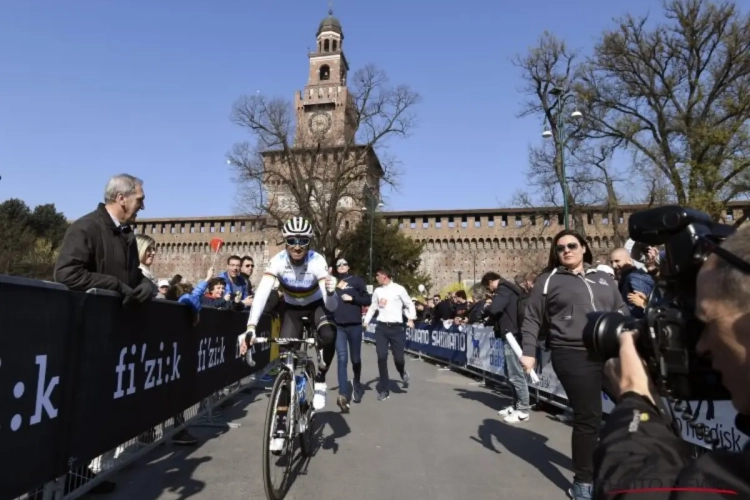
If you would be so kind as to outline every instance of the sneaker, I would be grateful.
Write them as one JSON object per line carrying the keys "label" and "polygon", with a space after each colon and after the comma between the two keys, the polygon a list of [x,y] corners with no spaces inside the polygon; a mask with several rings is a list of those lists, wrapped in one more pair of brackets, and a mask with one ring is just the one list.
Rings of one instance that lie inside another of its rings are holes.
{"label": "sneaker", "polygon": [[377,401],[383,401],[389,398],[389,393],[387,392],[379,392],[377,397]]}
{"label": "sneaker", "polygon": [[271,452],[278,453],[282,451],[284,447],[284,443],[285,439],[280,437],[277,437],[270,440],[269,449]]}
{"label": "sneaker", "polygon": [[518,411],[516,410],[506,416],[503,420],[507,423],[515,423],[524,422],[529,420],[529,413],[522,411]]}
{"label": "sneaker", "polygon": [[337,403],[343,413],[349,412],[350,407],[347,398],[343,395],[339,395],[337,399]]}
{"label": "sneaker", "polygon": [[401,377],[403,383],[403,387],[405,387],[405,388],[409,386],[410,376],[409,372],[405,370]]}
{"label": "sneaker", "polygon": [[279,454],[283,451],[285,447],[286,431],[286,415],[277,415],[276,420],[276,428],[272,438],[271,439],[269,445],[269,450],[275,454]]}
{"label": "sneaker", "polygon": [[322,410],[326,404],[326,400],[327,384],[325,383],[315,382],[314,387],[313,408],[316,410]]}
{"label": "sneaker", "polygon": [[172,441],[174,444],[183,445],[194,445],[198,443],[198,439],[193,436],[185,429],[179,431],[173,436]]}
{"label": "sneaker", "polygon": [[356,403],[360,403],[364,394],[364,390],[362,384],[358,381],[354,381],[352,391],[352,400]]}
{"label": "sneaker", "polygon": [[574,482],[572,488],[569,488],[568,493],[571,499],[576,500],[592,500],[592,484],[588,483]]}
{"label": "sneaker", "polygon": [[498,411],[498,415],[502,417],[508,416],[514,412],[514,408],[512,405]]}

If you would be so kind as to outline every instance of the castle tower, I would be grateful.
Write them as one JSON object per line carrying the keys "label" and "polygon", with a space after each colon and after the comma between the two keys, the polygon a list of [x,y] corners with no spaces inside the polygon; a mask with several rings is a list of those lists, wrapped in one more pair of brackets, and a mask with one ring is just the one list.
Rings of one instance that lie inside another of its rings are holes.
{"label": "castle tower", "polygon": [[307,83],[303,91],[296,93],[295,102],[297,123],[295,147],[315,147],[319,144],[329,147],[349,145],[353,144],[356,127],[354,104],[346,86],[349,66],[343,51],[344,34],[340,22],[330,9],[327,17],[322,20],[317,31],[316,51],[309,53],[309,70]]}
{"label": "castle tower", "polygon": [[[344,190],[331,195],[337,199],[337,206],[348,213],[343,229],[347,229],[360,214],[364,190],[368,190],[378,196],[383,171],[376,153],[369,145],[356,145],[357,118],[356,105],[346,85],[349,66],[343,51],[344,36],[341,24],[330,9],[327,16],[320,22],[316,35],[316,50],[309,53],[308,79],[304,89],[295,94],[296,131],[291,155],[300,163],[320,168],[321,172],[308,175],[325,179],[333,172],[341,171],[341,165],[349,163],[346,169],[349,181],[336,189]],[[292,214],[299,211],[295,197],[289,192],[288,185],[279,179],[289,179],[291,159],[276,151],[263,152],[265,170],[269,175],[264,185],[271,210]],[[316,190],[324,200],[326,190],[325,181],[317,181],[322,183]]]}

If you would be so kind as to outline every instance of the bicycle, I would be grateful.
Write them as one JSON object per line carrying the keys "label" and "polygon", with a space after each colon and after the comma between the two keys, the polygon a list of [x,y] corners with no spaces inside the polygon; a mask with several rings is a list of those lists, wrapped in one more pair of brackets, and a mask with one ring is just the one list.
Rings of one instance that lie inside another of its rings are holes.
{"label": "bicycle", "polygon": [[[266,495],[269,500],[282,500],[286,494],[287,482],[294,456],[294,442],[299,435],[301,455],[308,459],[312,454],[315,418],[316,413],[313,407],[314,383],[316,372],[316,362],[307,354],[308,346],[314,346],[314,352],[318,353],[316,336],[311,334],[313,330],[309,318],[303,318],[302,339],[289,339],[256,337],[255,344],[274,343],[283,346],[302,344],[303,350],[286,350],[279,355],[280,370],[273,383],[264,428],[263,451],[263,476]],[[277,489],[273,486],[271,478],[271,464],[277,456],[281,460],[287,458],[281,483]],[[288,393],[287,407],[279,404],[283,389]],[[246,355],[247,364],[254,366],[250,349]]]}

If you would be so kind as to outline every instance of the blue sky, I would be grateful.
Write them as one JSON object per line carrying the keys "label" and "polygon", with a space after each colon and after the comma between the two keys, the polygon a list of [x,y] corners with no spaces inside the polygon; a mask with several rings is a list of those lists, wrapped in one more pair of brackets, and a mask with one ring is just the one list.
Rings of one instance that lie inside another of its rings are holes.
{"label": "blue sky", "polygon": [[[148,209],[140,217],[179,217],[235,214],[235,190],[224,158],[233,143],[248,137],[228,120],[232,103],[242,94],[260,93],[288,98],[305,85],[308,70],[307,49],[314,46],[316,28],[328,9],[326,0],[282,0],[267,2],[244,0],[3,0],[0,27],[0,199],[19,197],[31,205],[53,202],[71,219],[90,211],[100,199],[107,177],[124,171],[144,178]],[[514,55],[526,51],[546,28],[567,40],[574,47],[586,50],[613,17],[626,12],[659,14],[659,0],[633,0],[625,4],[590,0],[507,2],[479,0],[415,2],[337,0],[333,8],[345,31],[345,52],[353,70],[370,62],[385,68],[394,83],[408,83],[423,96],[419,109],[420,124],[410,139],[393,143],[389,151],[398,155],[405,171],[398,191],[387,194],[387,210],[488,208],[508,205],[515,190],[526,185],[525,171],[528,145],[540,141],[541,121],[515,118],[521,102],[519,71],[510,62]]]}

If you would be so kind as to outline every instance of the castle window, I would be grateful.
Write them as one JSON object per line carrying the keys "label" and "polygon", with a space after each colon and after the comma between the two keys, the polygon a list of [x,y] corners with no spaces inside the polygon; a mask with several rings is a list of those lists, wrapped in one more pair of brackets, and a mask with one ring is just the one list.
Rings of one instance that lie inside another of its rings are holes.
{"label": "castle window", "polygon": [[330,42],[327,38],[325,41],[324,39],[324,52],[329,52],[330,48]]}
{"label": "castle window", "polygon": [[319,79],[322,81],[329,80],[330,76],[330,69],[328,65],[324,65],[320,67],[319,72]]}
{"label": "castle window", "polygon": [[337,51],[337,41],[335,40],[333,40],[332,45],[332,49],[334,52]]}

